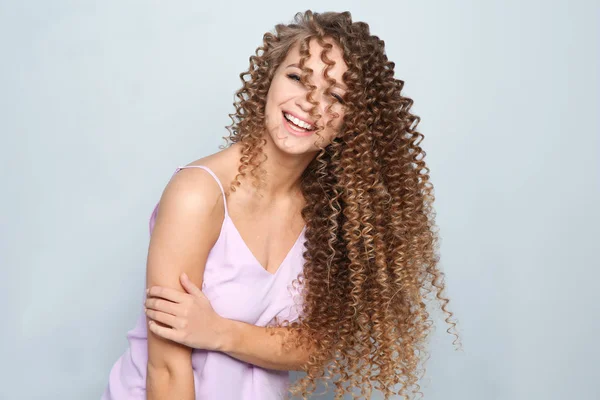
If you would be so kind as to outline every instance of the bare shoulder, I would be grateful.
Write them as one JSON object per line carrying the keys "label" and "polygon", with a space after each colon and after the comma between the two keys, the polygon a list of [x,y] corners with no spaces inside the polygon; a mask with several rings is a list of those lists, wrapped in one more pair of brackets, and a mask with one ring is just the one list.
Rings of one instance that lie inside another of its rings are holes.
{"label": "bare shoulder", "polygon": [[[172,177],[162,193],[155,222],[150,241],[148,264],[148,273],[155,269],[160,276],[164,277],[163,273],[167,270],[175,272],[188,272],[203,264],[208,253],[218,238],[224,216],[224,204],[220,189],[212,176],[205,171],[194,168],[198,171],[180,170]],[[170,282],[152,282],[156,284],[178,286],[177,273],[171,277]],[[201,274],[197,277],[201,280]]]}
{"label": "bare shoulder", "polygon": [[[157,225],[163,218],[165,213],[169,214],[169,220],[184,220],[200,222],[214,234],[210,237],[216,241],[224,214],[225,207],[222,194],[218,184],[212,176],[206,170],[199,168],[183,168],[172,177],[162,193],[157,218]],[[188,163],[186,166],[205,166],[212,170],[227,191],[227,182],[235,176],[238,156],[237,149],[232,146],[221,151]]]}
{"label": "bare shoulder", "polygon": [[[215,173],[223,186],[225,191],[228,192],[229,185],[237,175],[238,171],[238,167],[241,155],[239,149],[239,145],[235,143],[226,149],[188,163],[186,166],[205,166]],[[186,174],[208,175],[208,173],[198,168],[188,168],[185,170],[179,172],[190,171]]]}
{"label": "bare shoulder", "polygon": [[171,179],[165,188],[160,199],[159,213],[166,208],[173,207],[188,214],[218,214],[219,207],[223,207],[222,195],[219,186],[213,177],[206,171],[196,168],[185,168],[177,172]]}
{"label": "bare shoulder", "polygon": [[[238,156],[236,153],[237,147],[231,146],[225,149],[187,163],[184,167],[192,167],[203,166],[207,167],[217,175],[221,183],[226,183],[222,180],[227,178],[233,168],[235,168],[235,160]],[[183,185],[193,191],[202,192],[209,191],[213,197],[220,192],[218,185],[210,174],[206,171],[200,168],[184,168],[177,173],[172,180],[174,186],[178,186]]]}

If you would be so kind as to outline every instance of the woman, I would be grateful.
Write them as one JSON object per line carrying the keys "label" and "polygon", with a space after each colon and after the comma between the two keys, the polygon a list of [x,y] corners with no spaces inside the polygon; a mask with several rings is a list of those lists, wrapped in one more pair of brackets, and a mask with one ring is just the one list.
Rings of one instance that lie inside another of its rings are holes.
{"label": "woman", "polygon": [[[248,71],[240,76],[244,85],[238,92],[227,148],[176,170],[153,213],[147,268],[147,300],[137,326],[128,333],[130,347],[113,367],[104,399],[280,399],[289,394],[307,396],[315,391],[315,381],[335,383],[336,398],[358,389],[368,399],[372,389],[409,398],[418,391],[418,367],[431,324],[424,299],[435,290],[450,326],[452,313],[447,311],[442,272],[437,269],[432,189],[419,143],[423,136],[414,130],[420,119],[408,112],[413,101],[401,95],[403,81],[394,78],[394,64],[386,58],[383,41],[369,33],[368,24],[352,21],[350,13],[312,13],[298,13],[291,25],[276,25],[276,34],[266,33]],[[290,389],[288,370],[301,370],[307,373]]]}

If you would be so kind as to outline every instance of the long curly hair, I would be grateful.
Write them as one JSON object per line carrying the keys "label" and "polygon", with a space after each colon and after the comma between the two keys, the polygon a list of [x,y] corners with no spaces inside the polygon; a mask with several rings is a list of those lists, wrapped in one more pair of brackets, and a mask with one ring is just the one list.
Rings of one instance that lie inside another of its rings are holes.
{"label": "long curly hair", "polygon": [[302,368],[305,374],[290,387],[288,395],[301,395],[304,399],[314,392],[318,381],[329,387],[329,380],[335,385],[335,399],[342,398],[345,393],[369,398],[373,389],[381,391],[386,399],[395,394],[408,398],[419,392],[419,363],[424,360],[426,340],[433,324],[425,302],[434,293],[446,315],[445,320],[456,333],[456,324],[447,308],[449,300],[441,295],[444,290],[444,274],[438,268],[438,240],[432,205],[434,198],[427,167],[424,161],[425,151],[419,146],[424,136],[415,130],[421,118],[410,113],[412,99],[400,95],[405,81],[394,78],[394,62],[389,61],[385,53],[383,40],[371,34],[367,23],[353,22],[350,12],[317,12],[308,11],[296,14],[292,23],[275,25],[275,33],[264,33],[262,44],[251,57],[248,71],[239,74],[244,86],[236,92],[235,112],[229,115],[233,122],[227,128],[230,134],[225,141],[241,144],[241,164],[230,188],[234,193],[241,177],[251,176],[253,185],[260,187],[264,181],[265,112],[266,98],[273,75],[293,45],[300,44],[302,81],[308,89],[306,99],[314,105],[309,114],[319,120],[318,103],[312,99],[315,89],[306,79],[313,71],[303,66],[310,56],[309,45],[314,38],[324,48],[320,57],[327,65],[325,76],[333,62],[326,57],[332,46],[323,39],[332,39],[343,50],[343,58],[348,67],[342,78],[348,89],[343,100],[345,112],[339,133],[327,146],[323,146],[302,174],[301,185],[306,204],[301,213],[306,223],[306,247],[303,273],[294,282],[294,287],[301,289],[302,310],[297,321],[276,321],[276,327],[289,327],[285,346],[302,346],[312,349],[309,362]]}

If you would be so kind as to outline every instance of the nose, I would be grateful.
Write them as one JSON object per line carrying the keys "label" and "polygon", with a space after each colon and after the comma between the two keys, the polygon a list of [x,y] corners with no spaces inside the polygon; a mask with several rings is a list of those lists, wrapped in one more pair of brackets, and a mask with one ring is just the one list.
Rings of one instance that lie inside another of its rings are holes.
{"label": "nose", "polygon": [[[307,116],[310,115],[310,111],[313,106],[306,98],[308,91],[304,91],[301,95],[297,96],[295,103]],[[317,90],[311,97],[318,102],[317,108],[317,112],[320,114],[322,119],[325,115],[325,108],[326,104],[320,99],[322,95],[321,91]]]}
{"label": "nose", "polygon": [[303,93],[303,94],[297,97],[295,103],[298,108],[303,112],[308,115],[312,107],[312,105],[306,98],[306,93]]}

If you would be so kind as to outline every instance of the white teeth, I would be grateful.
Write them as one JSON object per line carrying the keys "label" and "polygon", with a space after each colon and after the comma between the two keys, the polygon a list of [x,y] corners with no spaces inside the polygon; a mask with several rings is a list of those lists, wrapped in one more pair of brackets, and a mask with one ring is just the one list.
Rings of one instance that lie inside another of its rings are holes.
{"label": "white teeth", "polygon": [[291,121],[298,126],[308,130],[312,130],[313,128],[313,126],[303,121],[298,119],[291,115],[287,113],[284,113],[284,115],[287,119]]}

